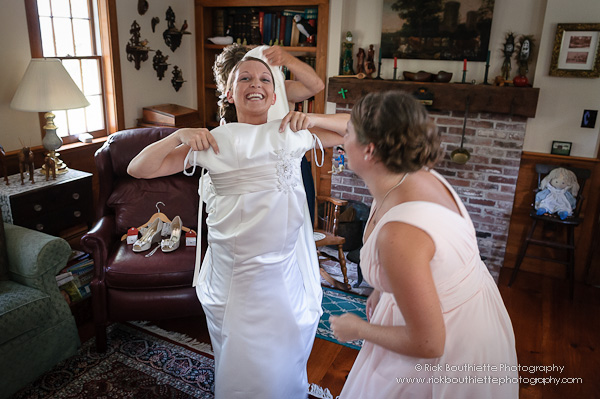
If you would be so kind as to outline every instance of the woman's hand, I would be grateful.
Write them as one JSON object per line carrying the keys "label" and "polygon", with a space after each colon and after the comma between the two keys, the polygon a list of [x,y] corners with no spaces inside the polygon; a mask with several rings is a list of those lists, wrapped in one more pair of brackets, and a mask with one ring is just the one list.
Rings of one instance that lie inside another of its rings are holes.
{"label": "woman's hand", "polygon": [[375,290],[369,295],[369,296],[366,303],[366,312],[367,320],[371,321],[372,316],[375,309],[381,297],[381,293],[379,291]]}
{"label": "woman's hand", "polygon": [[182,128],[175,132],[178,138],[181,143],[190,147],[194,151],[202,151],[207,150],[212,147],[214,152],[218,155],[219,151],[218,144],[208,129],[204,128]]}
{"label": "woman's hand", "polygon": [[285,130],[285,126],[289,123],[290,129],[294,132],[301,130],[305,130],[314,127],[315,123],[310,114],[308,114],[296,111],[290,111],[282,120],[279,131],[282,132]]}
{"label": "woman's hand", "polygon": [[346,342],[356,340],[362,338],[360,331],[362,325],[369,324],[356,315],[351,313],[346,313],[340,316],[330,316],[329,319],[332,331],[338,341]]}
{"label": "woman's hand", "polygon": [[295,58],[290,54],[285,51],[282,47],[278,46],[272,46],[267,49],[263,51],[263,56],[267,59],[269,64],[273,66],[285,66],[291,61]]}

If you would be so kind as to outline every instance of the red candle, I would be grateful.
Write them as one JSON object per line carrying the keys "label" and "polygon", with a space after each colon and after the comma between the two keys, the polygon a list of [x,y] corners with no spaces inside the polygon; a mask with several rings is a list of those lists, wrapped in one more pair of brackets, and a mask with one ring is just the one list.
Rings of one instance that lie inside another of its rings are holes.
{"label": "red candle", "polygon": [[464,61],[463,70],[466,71],[467,71],[467,60],[465,57]]}
{"label": "red candle", "polygon": [[397,68],[397,57],[394,57],[394,68]]}

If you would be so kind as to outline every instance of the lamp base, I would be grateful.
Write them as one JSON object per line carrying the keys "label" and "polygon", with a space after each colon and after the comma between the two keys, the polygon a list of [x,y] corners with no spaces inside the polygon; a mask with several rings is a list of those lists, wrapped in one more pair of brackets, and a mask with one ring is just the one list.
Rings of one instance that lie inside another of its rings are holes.
{"label": "lamp base", "polygon": [[[60,154],[55,151],[51,151],[47,154],[46,158],[52,159],[50,162],[46,161],[42,166],[40,170],[40,174],[46,175],[46,170],[48,170],[50,176],[58,175],[63,174],[68,172],[69,170],[66,164],[59,158]],[[52,164],[54,167],[54,172],[47,168],[52,168]]]}

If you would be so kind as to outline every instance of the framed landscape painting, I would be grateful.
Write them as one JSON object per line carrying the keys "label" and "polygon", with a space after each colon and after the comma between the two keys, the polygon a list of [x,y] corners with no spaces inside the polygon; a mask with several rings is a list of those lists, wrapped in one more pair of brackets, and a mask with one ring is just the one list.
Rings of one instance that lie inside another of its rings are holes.
{"label": "framed landscape painting", "polygon": [[381,48],[383,58],[392,58],[440,60],[455,60],[486,61],[488,51],[494,4],[494,0],[458,0],[454,1],[438,0],[384,0],[383,7]]}

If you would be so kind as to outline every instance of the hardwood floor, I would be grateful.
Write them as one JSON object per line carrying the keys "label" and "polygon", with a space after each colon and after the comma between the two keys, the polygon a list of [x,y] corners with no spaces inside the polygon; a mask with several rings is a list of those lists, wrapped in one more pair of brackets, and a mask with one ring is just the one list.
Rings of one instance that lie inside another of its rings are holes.
{"label": "hardwood floor", "polygon": [[[565,280],[520,271],[516,281],[510,289],[507,285],[512,269],[503,269],[500,276],[499,288],[511,318],[516,338],[517,353],[520,366],[565,366],[562,373],[558,371],[532,374],[521,372],[521,377],[581,378],[583,383],[554,383],[520,384],[520,399],[600,398],[600,383],[596,373],[600,366],[600,288],[576,283],[574,299],[571,303],[568,298],[568,286]],[[308,363],[308,377],[310,382],[329,389],[335,399],[339,393],[359,351],[321,339],[316,339]],[[196,318],[160,321],[156,323],[161,328],[186,334],[204,342],[208,342],[208,334],[204,320]],[[88,325],[79,329],[84,340],[90,337],[94,330]]]}

